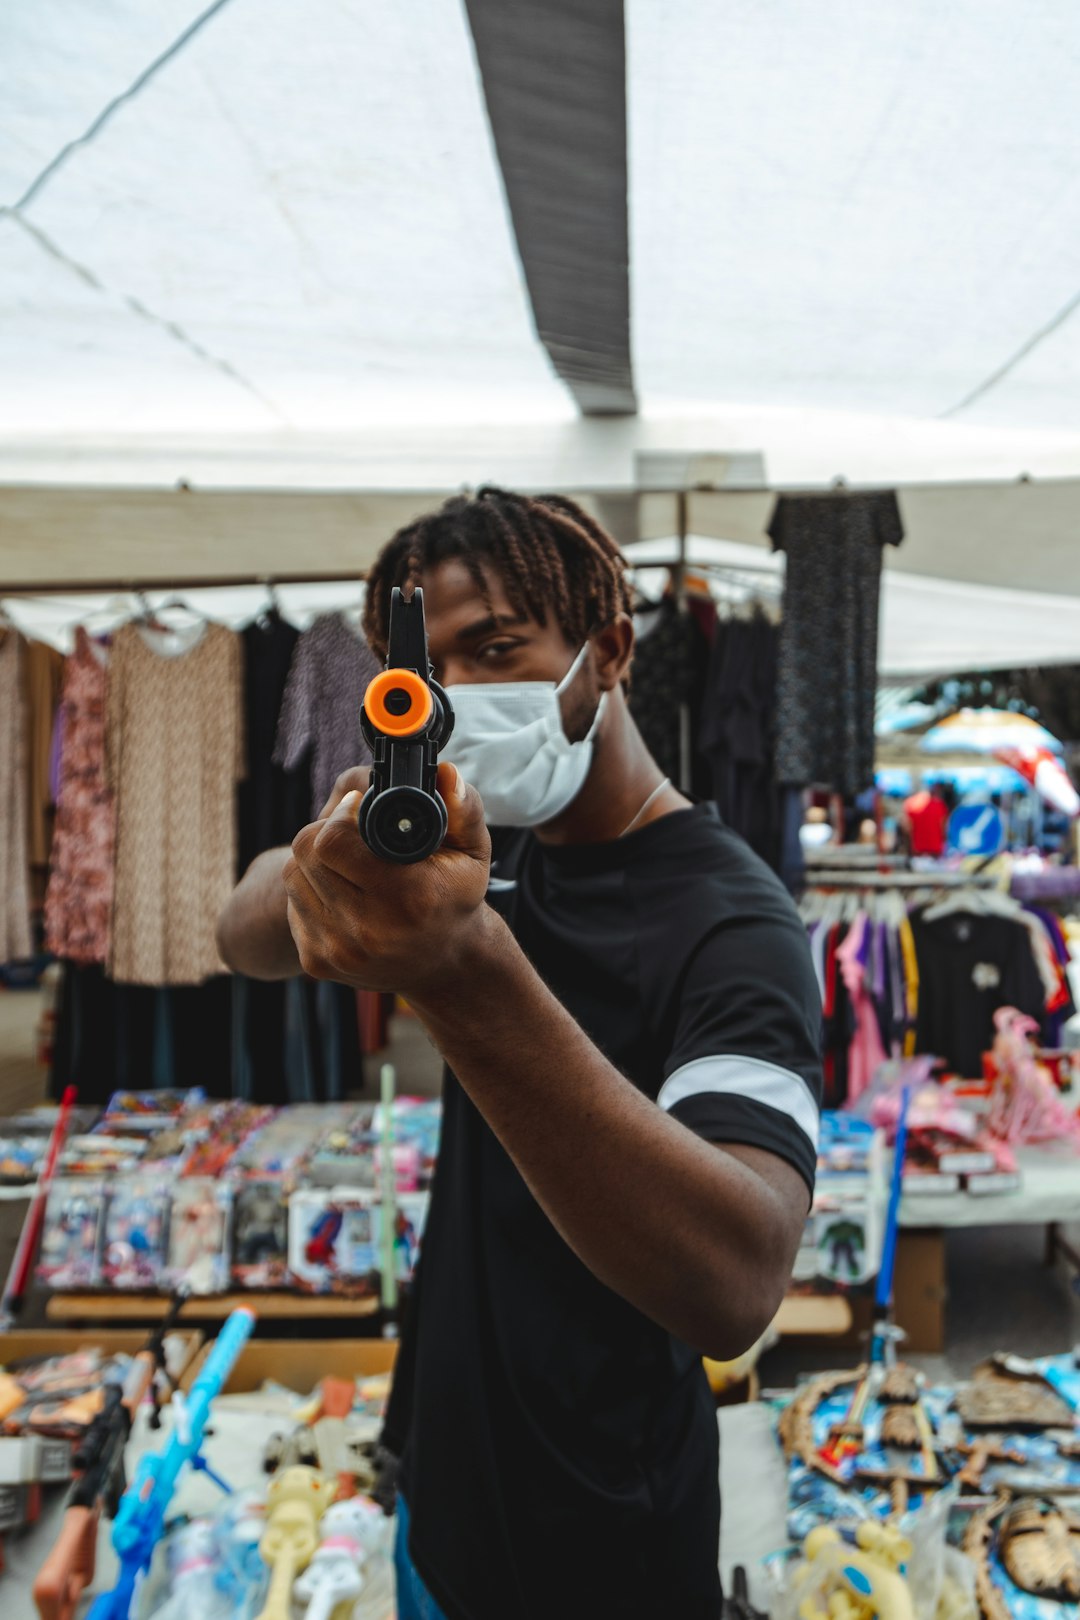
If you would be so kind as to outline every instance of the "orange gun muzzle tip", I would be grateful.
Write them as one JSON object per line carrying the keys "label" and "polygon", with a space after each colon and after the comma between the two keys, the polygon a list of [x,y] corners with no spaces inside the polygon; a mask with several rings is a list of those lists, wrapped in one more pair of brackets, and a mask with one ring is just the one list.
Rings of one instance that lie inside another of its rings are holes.
{"label": "orange gun muzzle tip", "polygon": [[419,733],[429,722],[433,709],[433,698],[427,683],[414,671],[406,669],[389,669],[381,672],[372,679],[365,694],[364,708],[371,723],[377,730],[391,737],[406,738]]}

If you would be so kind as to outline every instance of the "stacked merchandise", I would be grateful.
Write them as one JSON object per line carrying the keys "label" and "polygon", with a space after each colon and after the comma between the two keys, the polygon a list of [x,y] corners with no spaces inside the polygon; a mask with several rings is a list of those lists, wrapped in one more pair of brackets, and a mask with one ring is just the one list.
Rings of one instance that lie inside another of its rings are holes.
{"label": "stacked merchandise", "polygon": [[883,1133],[872,1125],[853,1116],[826,1110],[822,1113],[814,1197],[792,1276],[797,1285],[818,1285],[823,1282],[843,1288],[856,1288],[875,1278],[881,1258],[886,1192]]}
{"label": "stacked merchandise", "polygon": [[980,1083],[938,1082],[932,1078],[933,1060],[926,1058],[882,1066],[873,1084],[858,1104],[861,1117],[895,1141],[904,1093],[910,1091],[903,1184],[905,1198],[954,1194],[974,1197],[1018,1193],[1023,1181],[1015,1150],[1022,1145],[1052,1144],[1055,1154],[1080,1153],[1080,1125],[1075,1094],[1061,1089],[1058,1076],[1071,1080],[1071,1069],[1061,1064],[1056,1069],[1043,1062],[1034,1041],[1037,1025],[1014,1009],[1002,1008],[993,1016],[997,1034],[986,1064],[992,1077]]}
{"label": "stacked merchandise", "polygon": [[[73,1612],[82,1592],[97,1589],[94,1613],[159,1620],[235,1620],[235,1616],[289,1615],[295,1602],[320,1619],[389,1620],[395,1611],[390,1511],[379,1480],[377,1443],[389,1376],[324,1376],[309,1396],[292,1393],[291,1346],[259,1346],[260,1356],[281,1370],[260,1388],[253,1388],[245,1372],[246,1340],[254,1323],[250,1312],[232,1314],[217,1340],[185,1375],[184,1421],[166,1409],[147,1423],[142,1397],[128,1404],[126,1392],[108,1407],[125,1420],[113,1427],[120,1443],[101,1452],[91,1424],[77,1444],[76,1478],[66,1502],[54,1491],[35,1530],[12,1548],[41,1617]],[[99,1518],[111,1518],[115,1560],[95,1570]],[[352,1362],[387,1369],[393,1362],[387,1346],[352,1347]],[[124,1492],[125,1453],[134,1470],[131,1486]],[[71,1464],[64,1470],[56,1458],[55,1477],[70,1478]]]}
{"label": "stacked merchandise", "polygon": [[1080,1597],[1079,1522],[1070,1501],[1080,1497],[1080,1373],[1071,1355],[1031,1361],[1000,1354],[978,1368],[971,1383],[955,1386],[931,1383],[903,1362],[821,1374],[809,1380],[782,1408],[778,1431],[788,1463],[788,1533],[794,1548],[770,1560],[776,1620],[808,1620],[840,1612],[856,1620],[875,1614],[922,1620],[984,1616],[986,1620],[1069,1620]]}
{"label": "stacked merchandise", "polygon": [[158,1403],[172,1392],[198,1346],[198,1335],[172,1329],[168,1321],[155,1330],[146,1345],[133,1355],[85,1343],[65,1354],[26,1352],[34,1335],[3,1338],[5,1365],[0,1375],[0,1534],[35,1523],[42,1511],[42,1487],[70,1481],[74,1472],[87,1477],[89,1484],[102,1485],[110,1471],[117,1478],[130,1424],[130,1406],[148,1398]]}
{"label": "stacked merchandise", "polygon": [[[439,1102],[405,1097],[394,1100],[389,1121],[371,1105],[302,1105],[277,1109],[234,1101],[211,1103],[195,1092],[118,1093],[93,1129],[68,1138],[50,1195],[38,1269],[39,1278],[53,1289],[188,1290],[209,1295],[237,1288],[285,1288],[365,1297],[379,1291],[384,1213],[392,1223],[394,1271],[401,1282],[412,1278],[424,1224],[441,1123]],[[384,1140],[390,1140],[394,1180],[393,1209],[385,1211],[380,1174]]]}

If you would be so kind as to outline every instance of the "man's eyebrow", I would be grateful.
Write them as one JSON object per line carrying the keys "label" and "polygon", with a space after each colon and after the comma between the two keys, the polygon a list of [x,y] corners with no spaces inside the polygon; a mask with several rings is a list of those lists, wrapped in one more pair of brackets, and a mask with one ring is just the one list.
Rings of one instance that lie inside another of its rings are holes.
{"label": "man's eyebrow", "polygon": [[524,615],[498,615],[492,614],[461,629],[456,634],[457,641],[474,639],[503,627],[518,626],[528,623],[528,618]]}

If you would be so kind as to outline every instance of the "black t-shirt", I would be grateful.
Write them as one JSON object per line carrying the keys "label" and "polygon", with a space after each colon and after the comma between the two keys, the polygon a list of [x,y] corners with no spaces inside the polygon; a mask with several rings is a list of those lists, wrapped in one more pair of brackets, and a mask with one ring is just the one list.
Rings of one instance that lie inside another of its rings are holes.
{"label": "black t-shirt", "polygon": [[[410,1549],[418,1570],[450,1620],[596,1620],[630,1620],[662,1613],[688,1620],[714,1620],[719,1611],[717,1423],[698,1352],[679,1342],[595,1278],[563,1241],[463,1088],[447,1075],[442,1145],[425,1237],[417,1299],[388,1417],[387,1441],[405,1449],[402,1486],[412,1514]],[[709,805],[670,814],[615,843],[552,849],[525,832],[503,844],[489,894],[535,968],[594,1043],[644,1093],[708,1140],[756,1145],[789,1160],[813,1187],[820,1087],[820,998],[802,925],[784,888]]]}
{"label": "black t-shirt", "polygon": [[917,1050],[942,1057],[964,1078],[978,1078],[982,1072],[981,1055],[992,1047],[994,1036],[993,1013],[1002,1006],[1012,1006],[1040,1020],[1044,1016],[1046,995],[1034,956],[1031,936],[1025,926],[1006,917],[953,912],[927,922],[925,914],[913,915],[911,922],[919,971]]}

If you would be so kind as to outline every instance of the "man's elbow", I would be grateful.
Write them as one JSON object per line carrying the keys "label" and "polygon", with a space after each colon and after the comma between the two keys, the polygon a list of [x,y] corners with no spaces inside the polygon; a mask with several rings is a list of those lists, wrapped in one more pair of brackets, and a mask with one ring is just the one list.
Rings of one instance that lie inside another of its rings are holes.
{"label": "man's elbow", "polygon": [[218,954],[223,964],[233,973],[244,973],[245,969],[242,959],[242,948],[234,913],[235,893],[226,904],[219,915],[215,931],[215,937]]}
{"label": "man's elbow", "polygon": [[785,1293],[785,1284],[765,1290],[760,1290],[752,1301],[747,1302],[735,1309],[722,1309],[712,1313],[710,1319],[702,1323],[699,1333],[694,1336],[696,1345],[706,1357],[722,1362],[733,1361],[747,1352],[762,1338],[775,1318]]}

